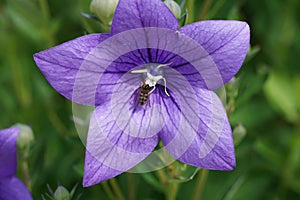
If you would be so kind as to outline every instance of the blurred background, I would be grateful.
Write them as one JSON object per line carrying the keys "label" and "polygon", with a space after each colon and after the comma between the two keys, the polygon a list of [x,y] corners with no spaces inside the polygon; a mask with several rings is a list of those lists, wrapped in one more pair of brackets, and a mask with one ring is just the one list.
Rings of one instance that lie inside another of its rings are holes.
{"label": "blurred background", "polygon": [[[104,30],[100,23],[82,16],[80,12],[91,13],[89,8],[91,0],[1,0],[0,5],[0,129],[6,128],[18,122],[31,126],[35,134],[35,141],[32,146],[28,162],[29,172],[31,180],[31,189],[34,199],[42,199],[42,195],[49,199],[46,193],[50,194],[47,185],[54,190],[61,184],[70,191],[77,184],[73,199],[93,200],[98,199],[165,199],[165,193],[172,193],[173,189],[160,182],[159,173],[165,173],[168,179],[178,185],[177,199],[231,200],[264,199],[278,200],[285,199],[300,199],[300,66],[299,62],[300,50],[300,0],[250,0],[187,0],[186,8],[189,12],[188,22],[210,19],[234,19],[247,21],[251,28],[251,48],[245,63],[233,82],[225,86],[227,93],[227,103],[226,107],[234,133],[237,161],[237,167],[234,171],[228,172],[199,170],[189,167],[178,169],[179,178],[169,177],[168,168],[160,171],[144,174],[131,174],[125,173],[113,179],[89,188],[82,188],[83,165],[85,149],[78,136],[72,118],[72,103],[59,95],[49,84],[36,66],[32,57],[34,53],[86,34]],[[25,180],[21,168],[17,175]]]}

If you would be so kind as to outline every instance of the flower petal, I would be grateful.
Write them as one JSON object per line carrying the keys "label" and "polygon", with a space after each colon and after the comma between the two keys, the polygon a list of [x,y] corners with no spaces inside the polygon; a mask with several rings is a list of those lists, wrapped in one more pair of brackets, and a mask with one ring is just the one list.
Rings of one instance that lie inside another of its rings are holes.
{"label": "flower petal", "polygon": [[19,132],[19,128],[9,128],[0,131],[0,177],[8,177],[14,175],[16,171],[17,166],[17,162],[16,155],[17,157],[16,147],[17,149],[16,144]]}
{"label": "flower petal", "polygon": [[32,200],[32,197],[30,193],[24,184],[18,179],[14,177],[10,178],[6,178],[0,179],[0,199],[3,200],[20,200],[18,199],[27,200]]}
{"label": "flower petal", "polygon": [[[35,55],[35,60],[51,84],[63,95],[74,102],[86,105],[99,105],[106,102],[110,97],[111,93],[116,81],[124,74],[135,67],[140,68],[145,64],[150,62],[161,63],[171,63],[173,68],[182,74],[186,76],[189,81],[196,86],[207,88],[213,88],[223,84],[222,79],[214,62],[203,48],[194,40],[185,35],[170,29],[153,27],[145,27],[147,28],[132,29],[115,35],[111,37],[100,35],[92,35],[83,37],[61,45]],[[85,52],[77,50],[77,46],[88,46]],[[100,42],[99,38],[108,37],[104,41]],[[166,78],[169,79],[169,75],[166,71]],[[90,41],[94,36],[97,39]],[[180,66],[183,62],[188,63]],[[94,46],[97,42],[100,45]],[[74,51],[79,53],[75,55]]]}
{"label": "flower petal", "polygon": [[[204,21],[198,22],[185,26],[180,29],[180,33],[182,33],[190,37],[198,42],[208,53],[212,58],[219,70],[222,77],[224,83],[228,82],[239,70],[246,56],[249,44],[250,36],[250,32],[248,24],[244,22],[227,20],[226,21],[220,20],[215,21],[213,20]],[[217,89],[215,88],[208,88],[211,89]],[[219,87],[223,85],[219,85]]]}
{"label": "flower petal", "polygon": [[112,24],[111,32],[114,34],[131,29],[145,27],[156,27],[167,28],[175,30],[179,29],[178,28],[178,21],[174,15],[164,3],[160,0],[120,0],[118,5],[116,9]]}
{"label": "flower petal", "polygon": [[[144,113],[143,111],[138,112],[137,114],[132,116],[132,121],[128,121],[127,117],[123,109],[119,107],[114,110],[113,106],[120,106],[107,103],[97,107],[92,116],[90,122],[86,148],[86,152],[84,176],[83,184],[85,187],[93,185],[118,175],[125,171],[126,171],[133,167],[149,155],[158,143],[158,136],[152,133],[149,125],[147,130],[146,125],[139,125],[137,120],[144,120],[145,124],[150,123],[154,124],[158,122],[151,122],[151,118],[146,119],[142,117]],[[148,136],[144,133],[148,131]],[[120,96],[121,99],[124,96]]]}
{"label": "flower petal", "polygon": [[77,74],[79,70],[84,70],[81,66],[88,54],[103,41],[110,36],[107,34],[90,34],[67,42],[57,46],[41,52],[35,54],[34,57],[35,62],[51,85],[62,95],[68,99],[84,105],[89,105],[85,97],[90,95],[85,94],[83,89],[80,96],[81,97],[74,97],[73,92]]}
{"label": "flower petal", "polygon": [[[187,106],[182,104],[187,111],[182,113],[181,116],[175,116],[182,118],[181,123],[176,126],[169,124],[163,129],[159,135],[170,154],[177,159],[185,163],[198,167],[216,170],[230,170],[235,168],[235,160],[234,147],[232,139],[231,130],[224,107],[216,94],[211,91],[203,89],[196,89],[195,94],[198,100],[198,108],[192,107],[188,110],[188,105],[190,101],[194,102],[194,97],[190,94],[185,93],[187,102],[186,101]],[[175,106],[177,103],[172,100],[164,100],[168,108],[169,112],[173,112],[179,108]],[[170,115],[170,121],[176,120],[174,116]],[[182,126],[187,124],[192,128],[182,128]],[[198,124],[197,129],[194,129],[196,124]],[[192,134],[193,131],[197,134]]]}

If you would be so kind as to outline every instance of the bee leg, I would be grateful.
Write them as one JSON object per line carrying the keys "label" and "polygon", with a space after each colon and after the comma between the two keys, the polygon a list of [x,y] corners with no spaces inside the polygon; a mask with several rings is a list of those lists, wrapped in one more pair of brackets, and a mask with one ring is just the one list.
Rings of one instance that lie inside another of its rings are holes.
{"label": "bee leg", "polygon": [[167,93],[166,80],[164,77],[162,78],[164,82],[164,86],[165,94],[168,96],[170,96],[168,92]]}
{"label": "bee leg", "polygon": [[149,91],[148,95],[150,95],[156,88],[155,84],[152,89]]}

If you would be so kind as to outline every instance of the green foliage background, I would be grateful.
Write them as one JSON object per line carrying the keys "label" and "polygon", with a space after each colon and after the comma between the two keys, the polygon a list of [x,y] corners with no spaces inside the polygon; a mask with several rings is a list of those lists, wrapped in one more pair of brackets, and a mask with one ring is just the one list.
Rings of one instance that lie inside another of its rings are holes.
{"label": "green foliage background", "polygon": [[[246,61],[237,76],[238,80],[234,87],[227,85],[227,109],[233,129],[240,123],[246,128],[247,133],[240,143],[236,145],[237,168],[232,172],[210,171],[199,171],[192,180],[180,184],[176,199],[194,199],[201,191],[201,199],[207,200],[300,199],[300,66],[299,62],[300,48],[300,1],[296,0],[225,0],[188,0],[189,22],[207,19],[235,19],[247,21],[251,28],[251,50]],[[89,188],[82,188],[81,184],[85,149],[77,134],[72,119],[71,102],[62,97],[50,86],[34,63],[32,54],[88,33],[101,31],[99,23],[83,18],[79,12],[89,13],[89,1],[79,0],[4,0],[0,5],[0,128],[6,128],[17,122],[31,125],[36,137],[28,162],[34,199],[42,199],[41,194],[48,192],[47,183],[54,189],[60,184],[71,190],[74,185],[78,184],[74,200],[81,194],[81,199],[117,199],[122,197],[117,195],[122,192],[124,199],[165,199],[164,193],[173,193],[174,188],[166,186],[158,181],[157,172],[142,175],[125,173],[114,179]],[[20,168],[17,176],[24,178]],[[110,197],[109,190],[113,193],[116,197]]]}

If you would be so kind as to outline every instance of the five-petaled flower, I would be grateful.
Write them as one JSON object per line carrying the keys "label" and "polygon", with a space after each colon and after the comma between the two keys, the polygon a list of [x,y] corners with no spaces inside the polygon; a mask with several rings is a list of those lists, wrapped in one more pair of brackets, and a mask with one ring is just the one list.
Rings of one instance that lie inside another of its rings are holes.
{"label": "five-petaled flower", "polygon": [[113,177],[133,167],[147,157],[157,145],[160,139],[163,143],[166,149],[172,156],[180,161],[194,166],[216,170],[232,170],[236,164],[230,125],[221,101],[213,91],[228,82],[238,71],[242,64],[248,49],[250,33],[247,23],[238,21],[201,21],[179,28],[177,19],[161,0],[120,0],[112,22],[111,32],[107,34],[90,34],[38,53],[34,55],[34,60],[46,78],[57,91],[68,99],[77,103],[96,107],[91,117],[87,140],[83,186],[89,186]]}
{"label": "five-petaled flower", "polygon": [[30,200],[32,199],[31,195],[26,187],[18,178],[14,177],[17,169],[17,140],[19,132],[19,128],[10,128],[8,129],[0,130],[0,200],[16,200],[20,199],[25,200]]}

